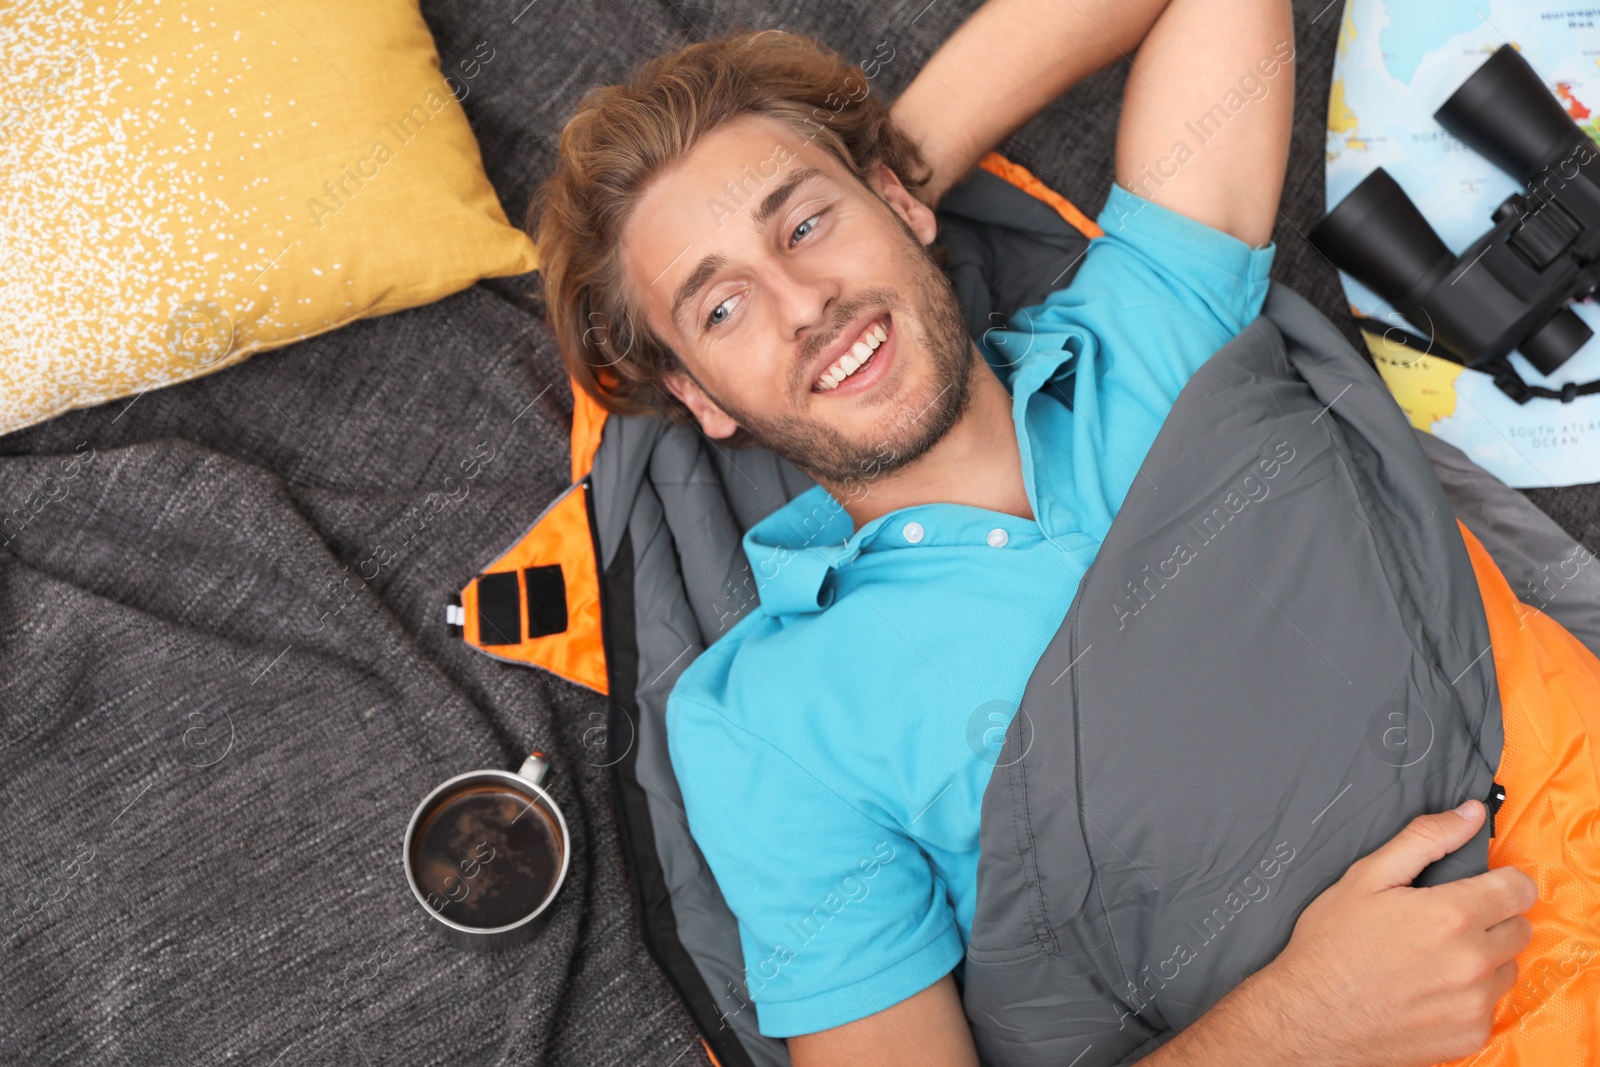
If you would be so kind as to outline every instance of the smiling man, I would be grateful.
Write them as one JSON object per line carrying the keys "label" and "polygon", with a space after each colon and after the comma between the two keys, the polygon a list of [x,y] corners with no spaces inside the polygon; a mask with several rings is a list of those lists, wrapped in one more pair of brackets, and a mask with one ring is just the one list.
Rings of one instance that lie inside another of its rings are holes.
{"label": "smiling man", "polygon": [[[764,1035],[788,1037],[795,1064],[976,1063],[957,988],[975,906],[980,804],[995,758],[971,736],[1006,724],[1178,393],[1197,368],[1260,313],[1293,107],[1292,25],[1285,0],[1068,3],[996,0],[972,16],[889,111],[870,94],[864,72],[807,39],[768,31],[692,46],[586,98],[562,135],[560,163],[535,206],[551,321],[574,379],[611,410],[691,420],[724,447],[756,442],[787,458],[819,483],[748,530],[745,540],[761,603],[684,671],[669,701],[668,741],[692,831],[740,925],[748,984]],[[1426,818],[1356,865],[1305,912],[1285,953],[1145,1061],[1154,1064],[1424,1064],[1476,1051],[1526,940],[1531,881],[1509,867],[1468,880],[1450,897],[1407,888],[1420,869],[1470,839],[1484,817],[1478,803]],[[1074,280],[978,346],[930,249],[937,232],[931,205],[987,151],[1081,77],[1136,47],[1118,136],[1115,181]],[[1474,964],[1456,973],[1435,966],[1443,952]]]}
{"label": "smiling man", "polygon": [[[652,332],[705,357],[664,380],[715,439],[739,429],[841,491],[846,483],[880,479],[924,456],[951,432],[977,387],[1003,413],[1007,402],[996,378],[974,384],[974,351],[961,309],[923,245],[933,238],[932,212],[913,198],[887,168],[880,174],[888,200],[913,217],[916,226],[864,190],[832,156],[770,116],[740,116],[710,134],[678,173],[651,186],[623,232],[624,261]],[[719,251],[706,251],[691,268],[687,263],[704,239],[706,218],[676,207],[714,189],[739,170],[753,145],[781,144],[794,162],[747,211],[718,225]],[[788,234],[790,263],[800,261],[802,245],[827,246],[810,275],[751,299],[748,271],[734,265],[758,260],[774,231]],[[645,283],[646,265],[674,260],[686,268],[669,301],[650,300],[675,269]],[[1005,423],[986,419],[972,424],[1005,430]],[[842,278],[861,280],[846,291]]]}

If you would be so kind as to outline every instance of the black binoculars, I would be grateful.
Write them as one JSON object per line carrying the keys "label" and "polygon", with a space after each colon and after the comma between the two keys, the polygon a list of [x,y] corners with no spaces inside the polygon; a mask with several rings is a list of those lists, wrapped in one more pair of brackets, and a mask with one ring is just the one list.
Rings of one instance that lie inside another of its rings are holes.
{"label": "black binoculars", "polygon": [[1600,391],[1600,383],[1568,384],[1558,392],[1526,385],[1505,358],[1515,348],[1544,375],[1552,374],[1589,340],[1593,332],[1567,305],[1594,292],[1600,276],[1600,153],[1514,47],[1504,44],[1436,110],[1434,118],[1450,133],[1523,185],[1492,213],[1493,227],[1457,256],[1450,251],[1393,178],[1380,167],[1367,177],[1312,230],[1309,240],[1335,264],[1385,299],[1449,358],[1494,375],[1496,384],[1520,404],[1537,395],[1570,401],[1577,395]]}

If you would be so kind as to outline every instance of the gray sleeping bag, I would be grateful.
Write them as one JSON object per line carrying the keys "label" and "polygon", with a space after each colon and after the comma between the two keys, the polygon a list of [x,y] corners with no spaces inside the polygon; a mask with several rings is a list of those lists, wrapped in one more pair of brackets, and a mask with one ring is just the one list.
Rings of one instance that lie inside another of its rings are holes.
{"label": "gray sleeping bag", "polygon": [[[1504,737],[1488,625],[1467,551],[1430,460],[1378,376],[1320,314],[1291,291],[1274,284],[1262,315],[1200,368],[1179,395],[1053,640],[1032,675],[983,798],[977,904],[965,969],[964,1004],[986,1064],[1093,1067],[1135,1060],[1190,1023],[1285,946],[1300,911],[1355,860],[1390,839],[1411,817],[1490,795]],[[1487,824],[1471,843],[1423,872],[1422,885],[1487,870]]]}

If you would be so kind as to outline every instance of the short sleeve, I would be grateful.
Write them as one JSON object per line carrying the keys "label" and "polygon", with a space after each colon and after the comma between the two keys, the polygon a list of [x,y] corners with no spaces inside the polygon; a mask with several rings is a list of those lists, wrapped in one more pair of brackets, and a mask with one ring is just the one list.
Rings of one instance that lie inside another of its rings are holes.
{"label": "short sleeve", "polygon": [[[1079,325],[1095,337],[1103,354],[1097,381],[1159,410],[1163,416],[1183,386],[1208,356],[1257,317],[1264,303],[1276,245],[1255,249],[1240,240],[1115,185],[1097,219],[1105,234],[1091,241],[1084,263],[1069,284],[1018,315],[1016,326],[1042,332]],[[1043,346],[1034,346],[1047,362],[1054,355]]]}
{"label": "short sleeve", "polygon": [[1273,243],[1254,249],[1237,237],[1203,224],[1114,184],[1097,220],[1105,235],[1092,242],[1092,250],[1072,284],[1052,296],[1071,294],[1081,299],[1114,298],[1124,307],[1174,308],[1194,316],[1231,337],[1248,325],[1261,311],[1276,247]]}
{"label": "short sleeve", "polygon": [[1105,234],[1092,240],[1082,267],[1066,287],[1012,316],[1008,331],[1026,335],[1005,341],[1010,350],[1025,352],[1012,377],[1013,392],[1028,403],[1024,459],[1058,497],[1072,500],[1075,526],[1102,539],[1179,392],[1205,361],[1261,314],[1276,246],[1253,248],[1236,238],[1114,185],[1097,220]]}
{"label": "short sleeve", "polygon": [[764,1036],[787,1037],[829,1029],[881,1011],[932,985],[955,967],[965,952],[950,904],[924,853],[905,835],[881,825],[850,804],[769,741],[733,723],[717,711],[674,695],[669,705],[667,742],[692,833],[738,923],[748,988]]}

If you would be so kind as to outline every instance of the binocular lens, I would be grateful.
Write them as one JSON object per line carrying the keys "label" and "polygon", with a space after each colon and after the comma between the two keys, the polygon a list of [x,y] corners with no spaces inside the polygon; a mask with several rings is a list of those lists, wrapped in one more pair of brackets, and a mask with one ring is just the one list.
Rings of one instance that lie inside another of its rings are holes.
{"label": "binocular lens", "polygon": [[1336,267],[1361,280],[1387,302],[1399,306],[1437,269],[1447,269],[1454,256],[1401,188],[1384,169],[1378,168],[1362,181],[1310,233],[1310,240]]}
{"label": "binocular lens", "polygon": [[1519,344],[1518,349],[1541,374],[1551,376],[1593,336],[1592,329],[1569,308],[1560,308],[1533,333]]}
{"label": "binocular lens", "polygon": [[1433,116],[1446,130],[1522,184],[1572,150],[1575,135],[1581,144],[1583,135],[1533,69],[1513,46],[1504,45],[1456,90]]}

